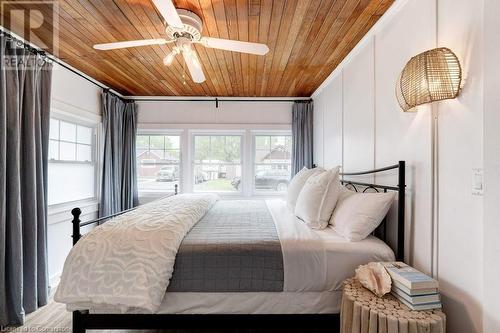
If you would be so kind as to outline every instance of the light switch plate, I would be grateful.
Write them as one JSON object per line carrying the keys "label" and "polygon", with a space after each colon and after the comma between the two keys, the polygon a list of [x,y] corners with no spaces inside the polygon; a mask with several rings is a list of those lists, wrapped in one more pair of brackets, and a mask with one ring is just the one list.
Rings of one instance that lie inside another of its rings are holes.
{"label": "light switch plate", "polygon": [[484,184],[483,173],[483,169],[481,168],[476,168],[472,169],[472,194],[475,195],[482,196],[483,194]]}

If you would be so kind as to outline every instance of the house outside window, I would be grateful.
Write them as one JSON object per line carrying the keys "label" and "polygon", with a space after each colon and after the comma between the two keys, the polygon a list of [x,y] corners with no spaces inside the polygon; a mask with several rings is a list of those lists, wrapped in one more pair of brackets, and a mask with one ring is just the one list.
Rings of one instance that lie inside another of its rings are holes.
{"label": "house outside window", "polygon": [[287,190],[291,177],[291,155],[292,139],[291,135],[254,135],[254,192],[268,192],[283,193]]}

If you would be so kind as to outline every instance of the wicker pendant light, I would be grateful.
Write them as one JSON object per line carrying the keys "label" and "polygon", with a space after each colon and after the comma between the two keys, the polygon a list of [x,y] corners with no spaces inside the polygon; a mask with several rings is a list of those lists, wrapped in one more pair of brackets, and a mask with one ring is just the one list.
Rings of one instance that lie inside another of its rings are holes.
{"label": "wicker pendant light", "polygon": [[411,58],[406,65],[397,80],[396,89],[397,100],[403,111],[416,111],[415,107],[419,105],[436,101],[455,98],[459,94],[462,75],[460,63],[456,55],[449,48],[436,48],[417,55]]}

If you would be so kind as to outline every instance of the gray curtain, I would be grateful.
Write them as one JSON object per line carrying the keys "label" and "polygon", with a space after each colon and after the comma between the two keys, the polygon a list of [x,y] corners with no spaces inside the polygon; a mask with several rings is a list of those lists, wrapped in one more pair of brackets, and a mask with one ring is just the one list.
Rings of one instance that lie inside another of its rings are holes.
{"label": "gray curtain", "polygon": [[312,168],[313,164],[313,102],[312,101],[296,101],[293,106],[292,113],[292,136],[293,140],[292,159],[292,177],[305,166],[308,168]]}
{"label": "gray curtain", "polygon": [[21,48],[16,47],[16,42],[3,35],[0,38],[0,188],[0,325],[15,325],[24,323],[24,315],[47,303],[48,291],[47,250],[47,172],[52,66],[41,57]]}
{"label": "gray curtain", "polygon": [[136,174],[136,146],[137,118],[137,108],[135,102],[131,101],[125,101],[114,95],[108,92],[103,92],[102,97],[103,131],[103,140],[104,140],[100,216],[107,216],[128,209],[138,206],[137,172]]}

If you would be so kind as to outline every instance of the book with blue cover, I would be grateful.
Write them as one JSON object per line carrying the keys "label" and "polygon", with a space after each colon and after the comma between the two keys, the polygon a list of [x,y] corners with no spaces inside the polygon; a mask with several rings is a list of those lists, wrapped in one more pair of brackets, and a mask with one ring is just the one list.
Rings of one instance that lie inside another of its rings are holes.
{"label": "book with blue cover", "polygon": [[388,263],[383,263],[386,269],[393,280],[399,282],[404,286],[411,290],[417,289],[438,288],[438,281],[419,271],[409,266],[402,262],[386,262]]}
{"label": "book with blue cover", "polygon": [[416,304],[412,304],[402,297],[400,295],[392,293],[399,301],[408,307],[413,310],[425,310],[438,309],[442,307],[441,303],[440,301],[436,302],[431,302]]}
{"label": "book with blue cover", "polygon": [[423,294],[415,295],[411,295],[394,285],[393,284],[391,291],[392,294],[400,297],[404,299],[408,302],[414,305],[423,304],[427,303],[440,302],[440,294],[436,291],[432,293]]}

